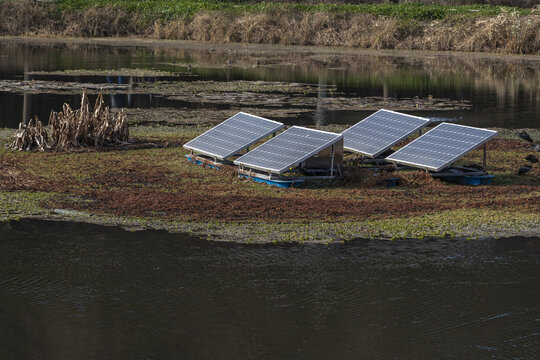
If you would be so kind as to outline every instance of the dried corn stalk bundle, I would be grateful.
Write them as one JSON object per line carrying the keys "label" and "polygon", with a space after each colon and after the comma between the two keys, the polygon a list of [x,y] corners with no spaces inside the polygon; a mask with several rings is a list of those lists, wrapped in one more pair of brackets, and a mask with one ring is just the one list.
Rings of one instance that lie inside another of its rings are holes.
{"label": "dried corn stalk bundle", "polygon": [[92,110],[90,106],[86,91],[83,91],[80,109],[73,111],[68,104],[64,104],[62,112],[51,112],[49,123],[52,127],[52,140],[51,147],[57,148],[107,146],[123,143],[129,141],[129,131],[126,114],[123,110],[115,115],[111,113],[109,107],[105,106],[101,91]]}
{"label": "dried corn stalk bundle", "polygon": [[124,143],[129,140],[129,131],[127,118],[123,109],[118,114],[111,114],[109,107],[105,106],[101,91],[92,110],[90,106],[87,94],[85,89],[82,96],[80,109],[73,111],[69,105],[65,103],[61,112],[50,112],[49,124],[52,128],[51,138],[49,139],[46,129],[36,116],[35,120],[30,120],[28,125],[21,123],[15,136],[16,140],[7,147],[16,150],[27,150],[37,149],[41,151],[51,148],[63,149],[73,147],[86,147],[109,146]]}
{"label": "dried corn stalk bundle", "polygon": [[22,123],[19,124],[19,127],[15,135],[14,134],[15,139],[12,143],[8,145],[8,148],[21,151],[24,150],[29,151],[35,149],[41,151],[50,148],[48,135],[45,128],[36,115],[35,119],[31,119],[27,125]]}

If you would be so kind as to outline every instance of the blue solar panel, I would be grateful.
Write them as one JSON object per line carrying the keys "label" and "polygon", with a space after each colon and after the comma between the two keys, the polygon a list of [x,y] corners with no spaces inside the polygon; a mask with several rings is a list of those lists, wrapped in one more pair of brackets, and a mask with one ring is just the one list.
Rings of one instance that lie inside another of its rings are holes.
{"label": "blue solar panel", "polygon": [[342,139],[342,135],[333,133],[294,126],[244,155],[234,161],[235,165],[240,165],[255,169],[277,173],[282,173],[295,167],[304,161]]}
{"label": "blue solar panel", "polygon": [[275,121],[252,115],[240,112],[185,144],[183,148],[202,154],[208,155],[222,160],[234,155],[284,127],[284,124]]}
{"label": "blue solar panel", "polygon": [[386,158],[387,161],[411,166],[434,171],[440,171],[468,153],[493,138],[497,133],[496,131],[483,129],[460,125],[447,123],[442,123],[428,132]]}
{"label": "blue solar panel", "polygon": [[383,153],[401,141],[428,124],[430,120],[428,119],[396,112],[382,109],[373,114],[341,133],[344,135],[344,149],[353,152],[363,154],[370,157],[376,157]]}

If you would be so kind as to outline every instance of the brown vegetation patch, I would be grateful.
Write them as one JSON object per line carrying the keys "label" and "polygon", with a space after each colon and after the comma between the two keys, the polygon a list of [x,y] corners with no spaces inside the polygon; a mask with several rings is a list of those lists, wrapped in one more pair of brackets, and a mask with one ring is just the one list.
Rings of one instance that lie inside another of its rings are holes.
{"label": "brown vegetation patch", "polygon": [[34,190],[39,187],[40,179],[37,178],[27,173],[14,159],[4,158],[0,158],[0,190]]}
{"label": "brown vegetation patch", "polygon": [[43,6],[36,1],[26,1],[4,1],[0,2],[0,30],[0,34],[5,35],[19,35],[28,34],[51,33],[55,33],[57,24],[50,18]]}
{"label": "brown vegetation patch", "polygon": [[[94,191],[80,193],[82,197],[93,200],[87,203],[65,204],[65,206],[79,210],[87,210],[131,216],[155,216],[167,218],[182,218],[193,221],[216,220],[235,221],[239,220],[268,221],[306,221],[311,220],[328,221],[391,218],[415,215],[453,209],[473,208],[517,210],[540,213],[540,196],[538,192],[531,196],[522,196],[535,191],[534,187],[473,188],[462,186],[443,185],[430,191],[424,188],[416,192],[384,190],[363,190],[361,196],[353,197],[345,188],[340,196],[320,197],[312,191],[301,190],[295,194],[286,193],[283,197],[270,197],[255,195],[243,195],[237,194],[215,195],[210,191],[204,194],[196,191],[184,190],[172,192],[152,191],[139,188],[131,184],[128,190]],[[118,177],[109,179],[128,185],[131,180],[125,177]]]}
{"label": "brown vegetation patch", "polygon": [[508,139],[494,139],[489,142],[488,146],[488,150],[513,151],[522,151],[526,152],[531,150],[531,144],[526,142],[522,140],[517,141]]}
{"label": "brown vegetation patch", "polygon": [[122,144],[117,144],[109,146],[101,146],[86,148],[78,148],[56,149],[50,149],[49,152],[56,153],[85,153],[106,152],[123,151],[136,150],[156,148],[162,148],[179,147],[183,145],[184,141],[177,141],[155,140],[133,138],[128,143]]}
{"label": "brown vegetation patch", "polygon": [[83,11],[70,13],[64,13],[62,21],[65,25],[62,34],[66,36],[81,37],[99,37],[122,36],[130,36],[136,34],[141,34],[141,30],[138,28],[137,17],[123,10],[112,6],[103,8],[93,7],[87,9]]}
{"label": "brown vegetation patch", "polygon": [[424,171],[408,171],[406,172],[397,172],[392,175],[399,179],[400,179],[400,185],[408,187],[413,187],[415,188],[429,186],[440,185],[440,183],[435,181],[430,174]]}
{"label": "brown vegetation patch", "polygon": [[144,166],[141,172],[140,163],[136,167],[132,166],[122,169],[121,171],[113,169],[105,174],[95,177],[88,181],[96,185],[104,185],[109,188],[127,188],[131,189],[140,187],[155,186],[163,187],[168,185],[172,182],[167,179],[171,172],[169,170],[159,166],[150,167]]}
{"label": "brown vegetation patch", "polygon": [[414,21],[404,22],[398,19],[367,14],[337,13],[310,13],[281,9],[259,13],[248,14],[212,13],[197,14],[193,18],[161,24],[157,23],[153,30],[153,36],[160,38],[218,42],[222,43],[237,42],[292,45],[338,46],[381,49],[449,50],[454,51],[485,51],[507,53],[523,53],[534,54],[540,52],[540,15],[519,16],[509,13],[503,13],[497,17],[448,19],[440,21]]}
{"label": "brown vegetation patch", "polygon": [[315,197],[297,198],[279,198],[235,195],[217,196],[210,194],[197,194],[187,191],[168,193],[131,189],[127,191],[93,192],[84,195],[95,200],[87,204],[83,203],[76,204],[75,208],[79,210],[90,210],[102,212],[112,212],[116,214],[132,216],[153,216],[176,217],[180,216],[189,220],[203,220],[208,219],[233,221],[240,220],[256,220],[275,221],[298,220],[323,220],[327,221],[349,219],[376,218],[418,213],[426,211],[431,212],[437,209],[451,208],[447,206],[441,206],[427,202],[417,201],[413,202],[409,201],[392,202],[350,201],[339,199],[320,199]]}
{"label": "brown vegetation patch", "polygon": [[[238,179],[235,168],[227,167],[221,172],[189,164],[183,157],[183,152],[172,149],[154,150],[142,149],[130,152],[49,152],[37,154],[15,153],[4,150],[0,159],[0,189],[11,191],[19,190],[48,192],[67,195],[47,200],[46,208],[71,209],[103,214],[196,221],[256,221],[275,222],[298,221],[332,221],[398,218],[453,209],[486,209],[540,213],[540,193],[538,185],[519,183],[514,185],[473,187],[450,184],[431,178],[427,173],[419,171],[388,173],[387,176],[401,178],[402,185],[392,189],[386,188],[376,181],[383,176],[373,176],[373,172],[359,169],[348,178],[318,187],[291,189],[281,189]],[[521,140],[509,140],[496,145],[512,148]],[[517,156],[522,156],[526,152],[517,150]],[[519,177],[515,181],[525,181],[526,177]]]}

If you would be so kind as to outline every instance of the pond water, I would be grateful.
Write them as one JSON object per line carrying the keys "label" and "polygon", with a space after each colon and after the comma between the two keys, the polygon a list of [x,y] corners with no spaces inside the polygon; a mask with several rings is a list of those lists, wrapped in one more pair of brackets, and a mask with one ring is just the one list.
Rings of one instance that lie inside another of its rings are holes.
{"label": "pond water", "polygon": [[212,242],[184,235],[155,231],[130,232],[116,228],[81,224],[24,220],[0,225],[0,359],[299,359],[394,359],[537,358],[540,342],[540,238],[409,240],[356,240],[346,244],[326,245],[245,245]]}
{"label": "pond water", "polygon": [[[382,53],[369,53],[358,51],[338,53],[281,48],[275,51],[267,47],[234,46],[213,48],[194,44],[171,48],[155,47],[70,44],[23,43],[4,40],[0,42],[0,80],[44,79],[44,76],[32,75],[34,71],[46,71],[92,69],[150,69],[181,73],[178,80],[200,80],[231,81],[239,80],[296,82],[320,85],[319,97],[332,97],[332,93],[324,90],[329,86],[336,87],[336,91],[348,97],[378,96],[397,99],[418,97],[423,98],[430,97],[469,101],[473,106],[471,110],[448,111],[424,111],[415,113],[440,121],[454,121],[473,126],[511,128],[540,128],[540,58],[530,57],[526,58],[484,57],[465,55]],[[0,127],[16,127],[19,122],[36,114],[42,119],[48,119],[49,110],[60,110],[64,101],[77,108],[80,97],[72,95],[46,94],[15,94],[0,91]],[[105,101],[114,107],[132,107],[149,108],[166,107],[179,108],[220,107],[204,101],[187,103],[181,100],[169,101],[148,95],[110,94]],[[285,121],[289,124],[354,124],[373,111],[328,111],[322,106]],[[103,77],[82,75],[70,78],[80,82],[104,82]],[[105,82],[121,82],[127,79],[108,77]],[[65,76],[52,77],[47,79],[66,80]],[[222,107],[227,108],[241,106],[233,103]],[[192,68],[188,77],[188,64]]]}

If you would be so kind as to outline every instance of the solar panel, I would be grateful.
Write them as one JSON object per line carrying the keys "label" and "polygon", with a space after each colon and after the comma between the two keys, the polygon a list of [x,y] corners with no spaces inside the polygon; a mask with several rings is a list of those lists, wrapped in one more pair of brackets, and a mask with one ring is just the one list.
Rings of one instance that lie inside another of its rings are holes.
{"label": "solar panel", "polygon": [[282,173],[301,164],[304,161],[342,139],[342,135],[338,134],[294,126],[244,155],[234,161],[235,165],[242,165],[250,168],[277,173]]}
{"label": "solar panel", "polygon": [[240,112],[185,144],[184,148],[191,150],[195,152],[211,156],[223,160],[247,148],[260,140],[281,129],[284,124],[271,120],[241,112]]}
{"label": "solar panel", "polygon": [[449,165],[476,148],[485,143],[495,136],[498,133],[495,131],[448,123],[442,123],[386,158],[386,160],[396,163],[407,165],[437,172]]}
{"label": "solar panel", "polygon": [[430,120],[425,118],[400,113],[382,109],[371,115],[353,126],[342,132],[344,136],[344,149],[353,152],[363,154],[370,157],[376,157],[383,153],[404,139],[428,124]]}

